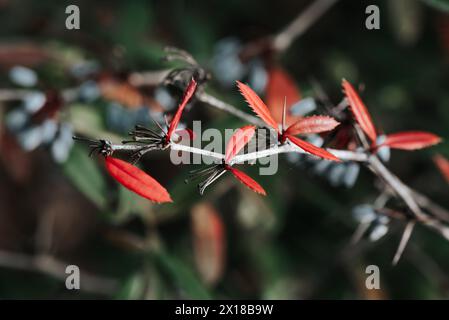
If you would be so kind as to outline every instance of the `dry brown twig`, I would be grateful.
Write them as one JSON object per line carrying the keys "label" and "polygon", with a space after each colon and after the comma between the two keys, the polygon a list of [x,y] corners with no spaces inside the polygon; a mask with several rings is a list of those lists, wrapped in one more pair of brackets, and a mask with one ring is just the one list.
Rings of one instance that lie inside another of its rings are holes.
{"label": "dry brown twig", "polygon": [[[22,253],[4,251],[0,251],[0,266],[10,268],[21,270],[41,273],[62,281],[66,281],[68,274],[65,273],[66,267],[71,264],[59,260],[52,256],[44,254],[34,255],[30,255]],[[83,291],[108,295],[116,289],[118,285],[117,280],[97,275],[84,271],[82,271],[80,278],[81,282],[80,286]]]}

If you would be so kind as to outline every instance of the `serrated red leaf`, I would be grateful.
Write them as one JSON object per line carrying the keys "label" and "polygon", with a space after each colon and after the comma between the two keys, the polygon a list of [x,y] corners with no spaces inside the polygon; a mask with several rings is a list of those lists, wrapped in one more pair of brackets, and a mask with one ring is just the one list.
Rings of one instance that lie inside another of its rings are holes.
{"label": "serrated red leaf", "polygon": [[197,82],[192,78],[185,91],[182,99],[174,116],[167,133],[166,137],[166,141],[169,142],[173,133],[176,129],[178,125],[181,118],[182,113],[185,107],[188,103],[194,94],[197,87]]}
{"label": "serrated red leaf", "polygon": [[254,180],[243,172],[233,167],[229,166],[226,168],[241,182],[249,188],[257,193],[258,193],[265,196],[266,194],[265,190]]}
{"label": "serrated red leaf", "polygon": [[306,117],[299,120],[287,128],[285,134],[295,135],[300,134],[319,133],[328,131],[333,130],[340,123],[333,118],[328,116],[309,116],[311,117]]}
{"label": "serrated red leaf", "polygon": [[278,124],[273,118],[268,108],[259,96],[248,86],[238,81],[237,80],[237,85],[241,93],[244,97],[251,108],[266,124],[277,131],[279,131]]}
{"label": "serrated red leaf", "polygon": [[293,143],[305,151],[311,154],[319,157],[325,159],[340,162],[341,160],[329,152],[303,140],[291,135],[287,135],[287,138]]}
{"label": "serrated red leaf", "polygon": [[240,151],[251,139],[255,133],[255,126],[250,125],[237,129],[236,131],[231,137],[226,147],[225,162],[229,163],[235,155],[237,155]]}
{"label": "serrated red leaf", "polygon": [[172,199],[166,189],[162,186],[153,178],[138,168],[125,161],[108,156],[106,159],[106,168],[109,174],[123,186],[137,194],[154,202],[161,203],[168,202],[172,202]]}
{"label": "serrated red leaf", "polygon": [[286,125],[289,126],[300,118],[300,116],[293,116],[289,111],[292,105],[296,103],[301,99],[301,95],[294,81],[287,72],[280,67],[276,66],[269,69],[268,72],[268,81],[265,94],[267,105],[274,119],[277,123],[281,123],[282,119],[284,100],[286,100]]}
{"label": "serrated red leaf", "polygon": [[439,154],[438,154],[434,156],[433,159],[436,165],[448,183],[449,183],[449,160],[446,159],[446,158]]}
{"label": "serrated red leaf", "polygon": [[346,96],[352,112],[357,122],[361,128],[371,140],[373,142],[375,142],[377,134],[371,116],[368,111],[365,105],[358,94],[353,87],[345,78],[342,82],[343,89]]}
{"label": "serrated red leaf", "polygon": [[382,144],[390,147],[390,148],[406,150],[415,150],[425,148],[436,144],[440,142],[441,138],[434,134],[428,132],[416,131],[409,131],[403,132],[395,133],[387,135],[385,140]]}

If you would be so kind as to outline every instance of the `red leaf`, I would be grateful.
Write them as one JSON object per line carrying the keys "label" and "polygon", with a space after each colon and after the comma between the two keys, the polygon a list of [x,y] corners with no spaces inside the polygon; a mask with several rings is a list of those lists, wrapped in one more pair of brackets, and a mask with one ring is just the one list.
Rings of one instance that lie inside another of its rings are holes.
{"label": "red leaf", "polygon": [[391,147],[390,148],[406,150],[415,150],[425,148],[431,146],[440,142],[441,138],[434,134],[426,132],[418,131],[409,131],[405,132],[401,132],[387,135],[385,142],[381,144]]}
{"label": "red leaf", "polygon": [[293,123],[301,117],[297,116],[293,116],[288,112],[293,104],[297,102],[301,99],[301,95],[293,79],[280,67],[273,67],[268,70],[268,82],[266,88],[266,101],[270,111],[274,119],[277,123],[282,123],[282,118],[284,99],[286,99],[286,105],[287,109],[286,118],[286,124],[287,126]]}
{"label": "red leaf", "polygon": [[343,89],[347,97],[350,108],[357,122],[361,128],[372,141],[375,142],[377,134],[371,117],[365,105],[358,94],[350,83],[344,79],[342,82]]}
{"label": "red leaf", "polygon": [[184,93],[183,97],[180,104],[179,105],[175,115],[171,123],[166,136],[166,141],[169,142],[171,138],[172,133],[175,131],[179,123],[183,110],[194,94],[197,87],[197,82],[192,78]]}
{"label": "red leaf", "polygon": [[237,82],[238,87],[241,93],[244,97],[249,105],[256,114],[268,125],[277,131],[279,131],[278,124],[272,117],[268,108],[258,95],[248,86],[238,81]]}
{"label": "red leaf", "polygon": [[439,154],[438,154],[434,156],[433,159],[435,163],[446,180],[449,184],[449,160],[446,159],[446,158]]}
{"label": "red leaf", "polygon": [[193,243],[195,262],[201,277],[207,284],[212,285],[218,282],[223,274],[225,262],[226,249],[225,226],[219,214],[213,206],[207,202],[200,202],[193,207],[191,211],[193,237]]}
{"label": "red leaf", "polygon": [[228,143],[226,148],[225,161],[227,164],[237,154],[238,154],[243,147],[250,141],[253,136],[255,132],[255,126],[248,125],[238,129],[232,136]]}
{"label": "red leaf", "polygon": [[157,203],[172,202],[172,200],[166,189],[150,176],[138,168],[124,161],[108,156],[106,159],[106,168],[110,175],[121,184],[128,189],[145,198]]}
{"label": "red leaf", "polygon": [[52,58],[52,53],[48,50],[34,44],[30,43],[14,43],[10,44],[2,43],[0,46],[0,66],[10,67],[18,65],[33,67],[47,61]]}
{"label": "red leaf", "polygon": [[316,156],[329,160],[340,162],[341,160],[332,154],[325,150],[305,141],[291,135],[287,135],[287,138],[293,143],[305,151]]}
{"label": "red leaf", "polygon": [[292,135],[312,133],[317,133],[324,132],[332,130],[340,123],[333,118],[328,116],[311,116],[309,117],[303,118],[298,121],[287,128],[286,133]]}
{"label": "red leaf", "polygon": [[228,165],[227,170],[228,170],[241,182],[249,188],[257,193],[258,193],[265,196],[266,194],[265,190],[254,180],[243,172]]}
{"label": "red leaf", "polygon": [[99,84],[100,91],[103,97],[108,100],[115,101],[125,106],[130,108],[134,108],[141,107],[144,103],[144,97],[137,88],[133,87],[128,83],[123,81],[119,81],[108,77],[103,77],[105,78],[100,79]]}

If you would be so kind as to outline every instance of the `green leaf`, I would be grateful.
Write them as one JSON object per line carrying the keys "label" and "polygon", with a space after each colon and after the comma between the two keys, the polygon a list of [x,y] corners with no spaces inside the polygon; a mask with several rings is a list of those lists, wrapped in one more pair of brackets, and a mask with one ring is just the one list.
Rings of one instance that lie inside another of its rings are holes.
{"label": "green leaf", "polygon": [[98,109],[93,106],[86,105],[80,104],[73,104],[66,109],[68,109],[70,121],[74,128],[76,132],[85,135],[93,137],[101,137],[101,138],[115,141],[119,141],[122,139],[120,137],[112,133],[105,130],[104,122]]}
{"label": "green leaf", "polygon": [[449,0],[421,0],[425,3],[435,8],[436,9],[447,12],[449,12]]}
{"label": "green leaf", "polygon": [[64,164],[62,168],[64,173],[79,190],[82,193],[94,203],[99,209],[105,209],[107,204],[106,196],[107,192],[106,181],[100,170],[93,159],[88,156],[88,150],[80,145],[79,144],[75,144],[72,150],[69,158]]}
{"label": "green leaf", "polygon": [[191,299],[211,299],[211,296],[207,289],[203,285],[193,271],[181,260],[173,256],[166,253],[158,253],[156,258],[159,263],[161,269],[168,273],[170,277],[177,286],[183,290],[186,296]]}
{"label": "green leaf", "polygon": [[121,288],[116,296],[117,299],[121,300],[125,299],[130,300],[134,300],[141,299],[144,294],[145,288],[145,284],[147,281],[147,279],[143,273],[136,273],[127,278],[124,283],[122,288]]}
{"label": "green leaf", "polygon": [[113,218],[114,222],[121,222],[127,218],[131,214],[138,214],[143,216],[150,213],[152,206],[153,206],[151,202],[130,191],[123,186],[119,185],[118,189],[118,193],[119,201],[118,207],[114,214]]}

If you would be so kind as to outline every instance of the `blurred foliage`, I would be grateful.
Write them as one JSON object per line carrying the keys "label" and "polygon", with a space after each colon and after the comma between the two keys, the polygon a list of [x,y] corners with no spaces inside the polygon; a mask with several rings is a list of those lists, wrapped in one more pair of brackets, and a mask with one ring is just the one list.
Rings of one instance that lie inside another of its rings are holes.
{"label": "blurred foliage", "polygon": [[[49,216],[52,222],[43,232],[52,239],[48,252],[66,263],[80,265],[82,278],[85,271],[114,280],[114,290],[103,292],[68,291],[63,282],[41,272],[16,270],[0,265],[0,298],[115,298],[119,299],[216,298],[261,298],[284,299],[323,298],[412,298],[416,299],[447,298],[449,293],[449,243],[419,225],[399,265],[392,268],[391,263],[403,226],[397,223],[384,238],[374,243],[364,240],[356,246],[350,246],[350,239],[357,225],[350,213],[354,205],[372,202],[378,193],[371,174],[363,169],[354,189],[334,188],[324,179],[281,157],[277,175],[257,177],[269,195],[264,198],[254,195],[227,175],[200,197],[194,184],[183,183],[191,167],[171,165],[166,153],[149,153],[140,164],[170,191],[175,204],[154,205],[136,196],[114,182],[103,172],[101,156],[88,157],[89,148],[75,143],[66,162],[57,165],[49,155],[48,146],[26,153],[2,141],[0,151],[0,250],[23,252],[32,255],[39,253],[38,236]],[[68,73],[78,62],[95,61],[106,74],[123,75],[135,71],[159,70],[168,66],[161,61],[164,46],[171,45],[187,50],[205,67],[212,69],[214,51],[218,42],[227,37],[235,37],[245,42],[276,33],[289,23],[310,1],[112,1],[75,1],[81,12],[81,30],[65,29],[65,1],[4,1],[0,2],[1,44],[0,64],[1,88],[15,87],[6,74],[13,65],[28,65],[40,76],[36,88],[41,90],[71,88],[81,83]],[[444,0],[402,1],[374,1],[381,9],[381,29],[370,31],[365,28],[365,2],[341,0],[279,58],[279,62],[295,80],[304,97],[313,94],[311,80],[317,80],[335,104],[341,100],[340,80],[344,78],[363,85],[362,95],[381,131],[390,132],[413,129],[433,131],[447,140],[449,136],[449,27],[448,2]],[[434,148],[416,153],[395,152],[388,166],[406,182],[448,208],[448,186],[430,159],[437,152],[449,157],[449,144],[443,143]],[[194,257],[203,246],[197,247],[194,240],[211,241],[207,234],[196,234],[192,208],[203,200],[209,202],[224,228],[222,262],[223,271],[213,283],[205,281],[198,263],[217,263]],[[61,118],[72,125],[77,134],[119,142],[127,130],[114,130],[108,123],[111,103],[102,98],[91,101],[77,101],[64,107]],[[192,120],[201,119],[203,128],[236,128],[244,123],[238,119],[198,103],[183,116],[188,127]],[[207,91],[245,110],[245,104],[235,89],[222,86],[212,73],[212,81],[205,86]],[[365,268],[372,263],[381,268],[381,291],[373,292],[364,289]],[[17,43],[31,43],[33,53],[23,56],[13,52]],[[0,102],[0,120],[19,104]],[[39,54],[54,57],[37,63]],[[247,168],[247,173],[257,176],[256,168]],[[135,110],[127,109],[127,113],[139,118]],[[1,131],[4,136],[7,128],[2,125]]]}

